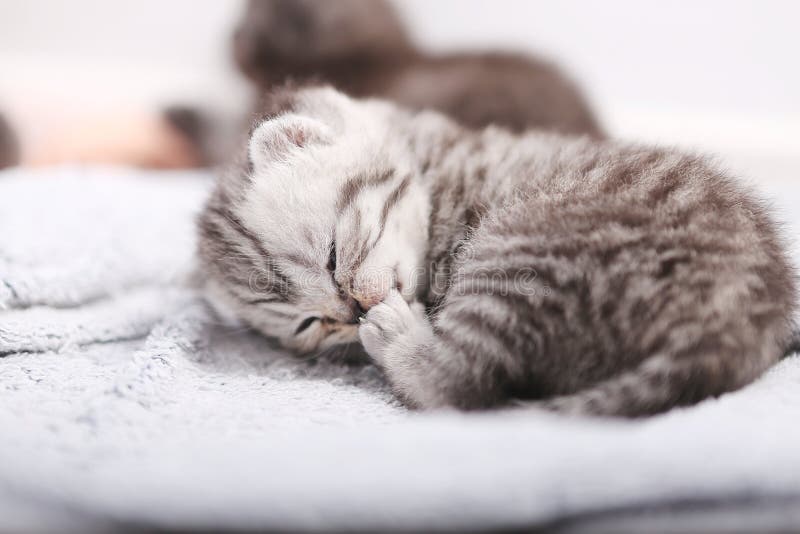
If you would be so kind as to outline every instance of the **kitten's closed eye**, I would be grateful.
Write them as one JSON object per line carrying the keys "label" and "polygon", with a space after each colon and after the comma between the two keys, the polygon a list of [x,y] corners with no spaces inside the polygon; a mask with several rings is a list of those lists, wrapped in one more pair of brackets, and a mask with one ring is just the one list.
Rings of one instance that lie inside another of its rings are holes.
{"label": "kitten's closed eye", "polygon": [[327,266],[327,269],[332,273],[334,273],[336,269],[336,244],[334,240],[331,245],[331,248]]}
{"label": "kitten's closed eye", "polygon": [[293,335],[298,335],[309,328],[313,324],[321,318],[313,316],[305,319],[301,322],[295,331]]}

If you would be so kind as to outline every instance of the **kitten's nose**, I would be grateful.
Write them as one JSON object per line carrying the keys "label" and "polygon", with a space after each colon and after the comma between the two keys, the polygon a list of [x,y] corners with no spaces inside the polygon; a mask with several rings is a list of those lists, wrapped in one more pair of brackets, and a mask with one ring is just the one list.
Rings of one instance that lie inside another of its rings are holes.
{"label": "kitten's nose", "polygon": [[362,313],[365,313],[373,307],[385,300],[391,289],[396,286],[394,271],[389,276],[381,272],[377,274],[371,273],[363,273],[355,278],[348,291],[349,296],[357,302]]}
{"label": "kitten's nose", "polygon": [[373,307],[381,302],[386,298],[388,291],[376,290],[370,291],[364,291],[350,290],[347,294],[347,298],[353,314],[356,319],[364,315]]}
{"label": "kitten's nose", "polygon": [[349,317],[345,322],[352,324],[358,324],[359,318],[364,316],[367,310],[363,308],[357,300],[351,296],[346,294],[342,296],[344,304],[346,305],[349,311]]}
{"label": "kitten's nose", "polygon": [[361,313],[364,314],[371,308],[384,300],[385,295],[372,294],[370,295],[363,295],[353,296],[356,302]]}

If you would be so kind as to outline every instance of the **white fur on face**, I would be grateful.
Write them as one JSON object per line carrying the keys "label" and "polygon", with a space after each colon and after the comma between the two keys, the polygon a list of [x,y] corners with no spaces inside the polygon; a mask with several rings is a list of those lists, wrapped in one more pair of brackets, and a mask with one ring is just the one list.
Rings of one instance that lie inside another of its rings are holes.
{"label": "white fur on face", "polygon": [[[293,283],[297,290],[291,304],[298,319],[287,322],[252,316],[247,319],[269,335],[277,337],[287,346],[306,351],[357,340],[353,298],[368,305],[378,304],[395,286],[401,288],[406,299],[412,300],[421,281],[420,273],[426,250],[428,211],[427,191],[420,184],[403,145],[388,137],[389,108],[375,102],[355,102],[328,89],[304,91],[298,111],[263,123],[252,134],[249,153],[253,168],[250,188],[233,211],[255,234],[276,265]],[[343,210],[337,204],[348,181],[357,177],[390,171],[392,178],[379,185],[364,187]],[[328,270],[331,251],[334,243],[337,251],[335,276]],[[318,318],[296,335],[298,324],[310,317]],[[384,207],[393,192],[398,197],[389,210]],[[359,249],[355,244],[367,244]]]}
{"label": "white fur on face", "polygon": [[[429,207],[426,190],[411,179],[402,197],[388,214],[385,222],[381,225],[382,209],[390,195],[400,187],[408,176],[398,172],[395,179],[382,186],[368,189],[359,196],[348,213],[343,214],[339,222],[340,234],[350,239],[374,240],[374,245],[367,256],[352,276],[353,289],[368,300],[373,296],[373,304],[381,302],[392,288],[398,288],[407,302],[413,300],[422,282],[423,272],[420,268],[423,264],[427,247],[427,234]],[[360,233],[349,236],[348,232],[353,232],[352,223],[357,216],[360,220]]]}

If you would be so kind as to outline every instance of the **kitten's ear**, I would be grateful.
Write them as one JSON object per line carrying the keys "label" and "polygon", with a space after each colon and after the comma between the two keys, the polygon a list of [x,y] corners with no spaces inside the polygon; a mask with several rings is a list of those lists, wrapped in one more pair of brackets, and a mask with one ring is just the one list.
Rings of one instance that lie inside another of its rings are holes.
{"label": "kitten's ear", "polygon": [[249,143],[249,157],[253,165],[257,169],[277,160],[283,159],[291,152],[315,144],[329,144],[332,139],[332,131],[327,125],[315,119],[295,114],[288,114],[263,122],[252,132]]}

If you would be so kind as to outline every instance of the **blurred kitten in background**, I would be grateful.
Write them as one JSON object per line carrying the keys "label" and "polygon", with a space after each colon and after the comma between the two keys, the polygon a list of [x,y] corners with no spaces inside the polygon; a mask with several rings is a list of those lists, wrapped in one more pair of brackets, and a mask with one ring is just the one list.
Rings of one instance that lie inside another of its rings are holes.
{"label": "blurred kitten in background", "polygon": [[414,109],[432,108],[445,113],[467,127],[480,128],[494,124],[518,131],[541,128],[568,134],[587,134],[593,137],[603,137],[602,130],[578,88],[553,65],[532,56],[507,53],[469,53],[430,55],[415,46],[391,4],[384,0],[250,0],[234,36],[234,56],[241,70],[263,93],[289,80],[301,83],[324,81],[353,96],[386,98]]}
{"label": "blurred kitten in background", "polygon": [[[427,55],[413,43],[391,3],[384,0],[250,0],[233,35],[233,52],[237,65],[262,96],[288,81],[297,83],[326,82],[355,97],[382,97],[413,109],[433,109],[443,112],[469,128],[481,128],[494,123],[518,132],[532,128],[602,138],[604,133],[579,89],[554,65],[530,56],[506,53],[464,53],[444,55]],[[235,149],[225,128],[185,109],[177,117],[171,110],[164,114],[196,147],[197,159],[210,163],[224,162]]]}
{"label": "blurred kitten in background", "polygon": [[[263,96],[284,83],[326,82],[355,97],[382,97],[412,109],[436,109],[470,128],[481,128],[493,123],[516,131],[537,128],[601,138],[604,133],[577,87],[556,67],[537,58],[518,54],[494,53],[426,54],[415,45],[391,3],[386,0],[249,0],[232,35],[232,55],[240,71],[247,77],[258,95]],[[26,165],[48,165],[64,163],[115,164],[154,168],[178,168],[210,166],[228,161],[248,129],[251,116],[220,118],[205,109],[179,105],[155,111],[131,108],[104,110],[99,114],[80,108],[57,110],[62,120],[41,111],[34,120],[46,123],[34,136],[28,123],[20,123],[15,141],[2,141],[12,148],[8,161],[20,161]],[[253,110],[259,116],[259,104],[254,101]]]}

